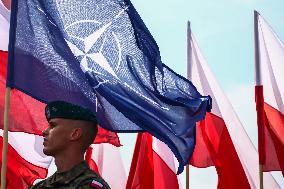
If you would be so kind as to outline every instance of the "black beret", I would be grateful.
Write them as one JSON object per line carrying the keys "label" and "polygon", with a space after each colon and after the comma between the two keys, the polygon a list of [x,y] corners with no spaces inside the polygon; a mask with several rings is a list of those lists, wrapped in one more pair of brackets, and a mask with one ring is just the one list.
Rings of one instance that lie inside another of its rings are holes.
{"label": "black beret", "polygon": [[55,101],[48,103],[46,107],[45,108],[45,114],[47,121],[49,121],[54,118],[60,118],[78,120],[84,120],[93,122],[96,124],[97,124],[97,120],[95,115],[92,111],[87,108],[73,104],[63,101]]}

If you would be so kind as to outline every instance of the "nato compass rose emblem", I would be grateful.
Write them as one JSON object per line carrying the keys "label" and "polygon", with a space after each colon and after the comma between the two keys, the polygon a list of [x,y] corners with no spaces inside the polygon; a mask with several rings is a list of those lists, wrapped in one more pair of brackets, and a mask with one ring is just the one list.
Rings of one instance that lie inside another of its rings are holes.
{"label": "nato compass rose emblem", "polygon": [[[159,103],[156,102],[128,84],[128,83],[119,78],[117,74],[120,71],[125,68],[121,66],[125,58],[122,54],[125,54],[123,47],[128,46],[127,42],[123,41],[127,38],[134,38],[134,36],[129,36],[127,32],[123,33],[121,31],[117,35],[115,28],[119,25],[115,22],[122,17],[125,19],[125,15],[124,14],[128,7],[124,8],[119,10],[118,13],[111,18],[110,21],[103,23],[97,20],[83,19],[72,23],[66,26],[64,29],[68,36],[68,39],[65,39],[68,45],[72,52],[79,61],[81,69],[85,74],[95,75],[96,79],[96,83],[91,88],[96,89],[98,88],[103,84],[109,83],[114,81],[118,81],[122,86],[135,93],[150,103],[165,110],[170,110],[165,107],[161,107]],[[136,56],[140,56],[140,52],[138,48],[132,48],[132,50],[136,52]],[[125,22],[130,22],[129,20],[125,20]],[[119,36],[121,39],[120,41]]]}
{"label": "nato compass rose emblem", "polygon": [[[73,44],[70,40],[65,39],[68,45],[75,56],[80,62],[80,66],[83,72],[95,73],[101,80],[96,86],[93,86],[94,89],[98,88],[102,84],[107,82],[111,79],[115,79],[119,80],[118,76],[117,76],[116,72],[119,68],[122,60],[122,51],[120,41],[115,33],[116,32],[110,32],[108,31],[114,21],[120,17],[127,8],[125,8],[118,13],[111,21],[103,25],[99,21],[93,20],[80,20],[72,23],[64,28],[65,31],[71,39],[74,39],[81,42]],[[116,45],[117,53],[115,53],[117,57],[113,58],[113,53],[109,56],[113,59],[117,60],[115,67],[113,63],[108,60],[104,54],[109,52],[102,52],[107,39],[108,41],[111,36],[114,40]],[[88,27],[91,24],[101,25],[98,29],[94,31],[90,34],[84,37],[77,36],[68,31],[73,29],[72,28],[80,26],[84,29]],[[95,63],[100,68],[105,71],[96,71],[91,65]],[[111,33],[111,35],[104,36],[106,32]],[[93,48],[99,48],[94,52]],[[109,75],[113,76],[111,78],[109,77]],[[108,80],[104,78],[110,78]]]}

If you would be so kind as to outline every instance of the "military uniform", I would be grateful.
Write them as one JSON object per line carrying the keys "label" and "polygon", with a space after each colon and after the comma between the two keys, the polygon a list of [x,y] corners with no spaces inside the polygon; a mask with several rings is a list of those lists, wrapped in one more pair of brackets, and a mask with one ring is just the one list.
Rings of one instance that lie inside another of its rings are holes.
{"label": "military uniform", "polygon": [[61,173],[55,173],[50,177],[45,180],[41,181],[35,185],[30,188],[31,189],[49,189],[47,188],[54,189],[110,189],[110,188],[106,182],[97,174],[89,168],[88,164],[85,161],[77,165],[69,171]]}

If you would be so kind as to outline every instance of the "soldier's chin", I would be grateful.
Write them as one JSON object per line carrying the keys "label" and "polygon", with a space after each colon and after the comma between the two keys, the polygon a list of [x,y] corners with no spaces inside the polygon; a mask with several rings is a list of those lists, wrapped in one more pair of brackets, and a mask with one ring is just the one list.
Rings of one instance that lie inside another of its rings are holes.
{"label": "soldier's chin", "polygon": [[48,156],[52,156],[53,155],[52,151],[46,148],[43,148],[43,153]]}

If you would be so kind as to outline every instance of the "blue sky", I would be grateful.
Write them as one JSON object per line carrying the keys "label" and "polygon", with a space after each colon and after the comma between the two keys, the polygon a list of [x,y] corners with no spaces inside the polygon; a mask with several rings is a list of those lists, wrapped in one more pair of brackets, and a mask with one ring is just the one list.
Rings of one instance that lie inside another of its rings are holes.
{"label": "blue sky", "polygon": [[[181,75],[186,76],[186,35],[187,21],[191,21],[191,28],[206,59],[219,83],[230,100],[245,128],[255,145],[257,144],[257,140],[256,119],[254,107],[254,52],[253,29],[253,11],[256,10],[261,14],[272,27],[279,37],[284,41],[284,26],[283,22],[284,18],[284,1],[278,0],[214,0],[200,0],[196,1],[190,0],[177,0],[173,1],[165,0],[131,0],[160,47],[161,56],[164,63]],[[201,169],[191,168],[190,189],[216,188],[216,174],[214,168]],[[132,149],[135,142],[135,135],[127,135],[121,137],[124,147],[122,147],[122,155],[125,162],[129,164],[131,160]],[[280,173],[273,173],[280,185],[284,188],[284,180]],[[183,186],[185,182],[183,174],[182,178]]]}

